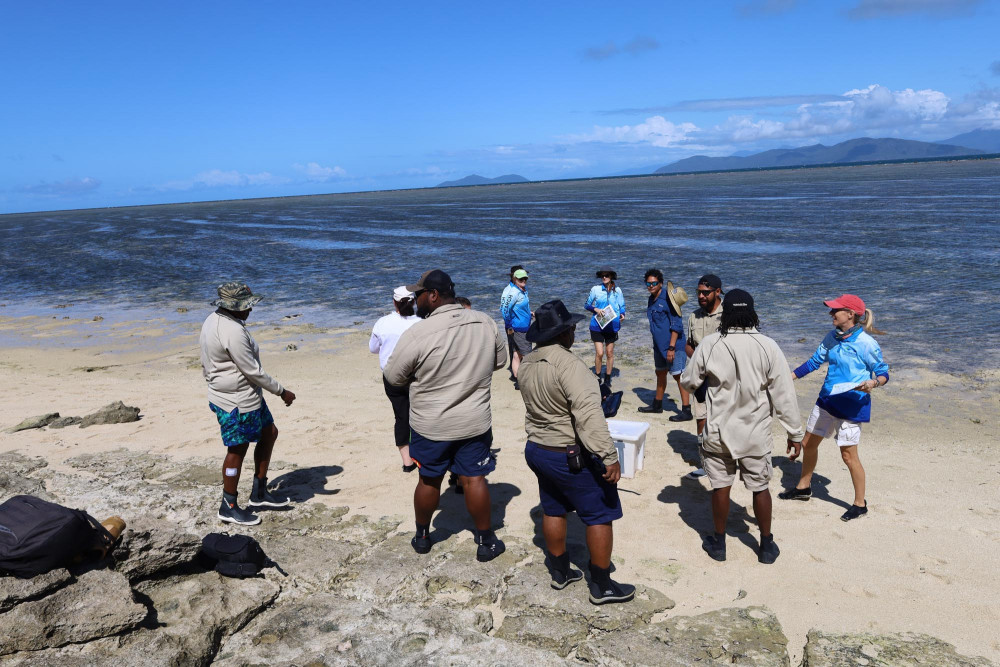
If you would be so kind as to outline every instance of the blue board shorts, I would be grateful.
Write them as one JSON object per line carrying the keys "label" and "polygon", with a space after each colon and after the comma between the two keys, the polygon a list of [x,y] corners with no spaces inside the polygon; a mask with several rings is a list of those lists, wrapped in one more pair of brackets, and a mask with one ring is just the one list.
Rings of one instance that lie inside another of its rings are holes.
{"label": "blue board shorts", "polygon": [[215,413],[219,423],[224,446],[229,447],[244,445],[250,442],[258,442],[264,429],[275,422],[266,404],[263,400],[260,408],[240,414],[239,408],[234,408],[230,413],[209,402],[210,409]]}
{"label": "blue board shorts", "polygon": [[492,428],[481,435],[452,441],[441,441],[431,440],[412,430],[409,448],[409,456],[418,466],[420,476],[432,478],[444,476],[449,470],[457,475],[473,477],[486,475],[495,469],[496,461],[490,450],[493,441]]}
{"label": "blue board shorts", "polygon": [[527,463],[538,479],[540,499],[544,514],[548,516],[562,516],[574,510],[585,525],[600,525],[622,518],[623,514],[617,486],[606,481],[602,476],[607,469],[596,456],[581,448],[585,466],[579,473],[570,473],[566,453],[543,449],[531,441],[526,441],[525,456]]}
{"label": "blue board shorts", "polygon": [[654,367],[656,371],[669,370],[670,375],[679,375],[685,370],[687,358],[686,351],[680,340],[675,352],[673,364],[668,363],[666,358],[654,343],[653,347]]}

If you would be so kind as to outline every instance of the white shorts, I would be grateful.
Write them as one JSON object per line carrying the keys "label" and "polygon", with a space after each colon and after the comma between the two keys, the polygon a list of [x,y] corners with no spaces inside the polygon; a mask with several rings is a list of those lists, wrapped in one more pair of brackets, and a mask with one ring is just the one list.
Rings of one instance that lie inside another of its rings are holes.
{"label": "white shorts", "polygon": [[837,418],[815,404],[807,422],[805,431],[818,435],[823,438],[835,437],[837,445],[841,447],[856,446],[860,444],[861,427],[860,423]]}

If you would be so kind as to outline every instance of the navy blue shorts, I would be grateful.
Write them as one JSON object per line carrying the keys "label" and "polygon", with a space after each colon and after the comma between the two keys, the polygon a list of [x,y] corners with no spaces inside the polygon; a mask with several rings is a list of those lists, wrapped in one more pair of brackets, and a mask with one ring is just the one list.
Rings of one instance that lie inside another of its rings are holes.
{"label": "navy blue shorts", "polygon": [[658,347],[654,344],[653,349],[654,365],[654,369],[658,371],[669,370],[670,375],[679,375],[685,370],[687,359],[686,351],[683,345],[679,344],[675,351],[674,360],[671,365],[660,351]]}
{"label": "navy blue shorts", "polygon": [[574,510],[586,526],[604,524],[622,518],[623,514],[617,486],[606,481],[602,476],[606,470],[604,464],[594,455],[580,448],[586,465],[580,473],[570,473],[565,453],[543,449],[531,441],[526,441],[525,456],[527,463],[538,479],[540,499],[544,514],[548,516],[562,516]]}
{"label": "navy blue shorts", "polygon": [[493,440],[491,429],[481,435],[453,441],[435,441],[427,438],[412,430],[409,448],[410,457],[419,466],[419,474],[424,477],[433,478],[444,476],[449,470],[458,475],[473,477],[486,475],[496,468],[495,458],[490,451]]}

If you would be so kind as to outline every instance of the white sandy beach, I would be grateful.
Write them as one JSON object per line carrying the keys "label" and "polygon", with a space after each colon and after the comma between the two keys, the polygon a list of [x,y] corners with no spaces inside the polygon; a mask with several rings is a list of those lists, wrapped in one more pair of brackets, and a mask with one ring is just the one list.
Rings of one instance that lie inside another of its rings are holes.
{"label": "white sandy beach", "polygon": [[[774,534],[783,553],[773,566],[759,565],[755,553],[757,530],[749,510],[750,494],[737,483],[730,522],[729,561],[717,564],[702,552],[700,535],[711,528],[706,481],[684,480],[695,452],[694,423],[670,424],[668,412],[648,418],[635,410],[642,402],[632,388],[653,389],[651,362],[623,366],[614,386],[626,393],[618,419],[650,421],[643,472],[620,483],[626,517],[616,524],[615,560],[620,580],[655,586],[678,603],[669,615],[692,614],[730,606],[765,605],[775,612],[788,637],[792,662],[799,661],[807,630],[927,633],[954,644],[959,652],[1000,661],[1000,575],[996,566],[1000,549],[1000,496],[997,492],[1000,402],[997,369],[959,377],[933,372],[912,362],[894,364],[891,385],[875,394],[872,423],[865,428],[860,453],[868,474],[869,517],[846,525],[838,519],[852,496],[851,480],[832,441],[823,442],[815,485],[817,496],[807,503],[775,500]],[[131,424],[0,434],[0,450],[44,457],[54,468],[76,454],[125,448],[221,462],[223,453],[215,420],[209,410],[198,358],[197,327],[156,321],[119,323],[0,317],[0,374],[9,390],[0,405],[0,428],[10,427],[26,417],[49,412],[81,416],[117,399],[142,408],[142,420]],[[265,368],[299,397],[289,409],[273,396],[269,402],[281,432],[273,459],[303,466],[339,466],[343,470],[327,479],[328,494],[308,501],[350,506],[352,514],[399,519],[401,532],[411,531],[414,474],[403,474],[392,440],[392,414],[382,386],[376,357],[367,351],[368,332],[353,330],[322,331],[294,320],[280,326],[253,326]],[[494,375],[493,410],[495,446],[501,448],[497,470],[492,476],[495,524],[502,520],[499,535],[534,536],[537,486],[523,459],[523,403],[503,371]],[[774,493],[797,476],[798,465],[785,461],[784,438],[776,433]],[[804,419],[815,398],[823,373],[796,382]],[[465,513],[461,501],[448,492],[441,502],[446,511]],[[620,350],[628,358],[647,360],[649,350]],[[589,341],[574,348],[590,363],[593,357]],[[250,479],[246,466],[240,491],[245,499]],[[448,539],[470,541],[469,531]],[[571,539],[581,540],[582,531],[571,529]],[[882,344],[892,365],[891,345]]]}

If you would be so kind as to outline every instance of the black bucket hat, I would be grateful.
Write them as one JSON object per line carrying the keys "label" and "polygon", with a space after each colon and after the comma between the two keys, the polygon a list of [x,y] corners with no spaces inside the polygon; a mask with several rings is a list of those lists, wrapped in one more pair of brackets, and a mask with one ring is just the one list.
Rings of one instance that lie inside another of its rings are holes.
{"label": "black bucket hat", "polygon": [[601,278],[603,274],[610,274],[612,280],[615,281],[617,280],[617,273],[612,268],[608,267],[602,267],[597,270],[596,275],[597,278]]}
{"label": "black bucket hat", "polygon": [[562,301],[558,299],[545,303],[536,310],[534,320],[530,325],[526,337],[529,342],[538,343],[545,342],[574,327],[579,322],[586,319],[586,315],[570,313]]}

